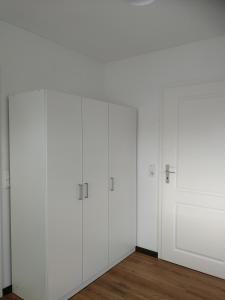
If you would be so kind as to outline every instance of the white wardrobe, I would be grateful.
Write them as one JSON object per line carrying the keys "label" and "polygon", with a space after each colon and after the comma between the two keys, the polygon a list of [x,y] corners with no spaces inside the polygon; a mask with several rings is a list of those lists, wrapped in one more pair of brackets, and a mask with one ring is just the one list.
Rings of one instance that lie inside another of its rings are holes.
{"label": "white wardrobe", "polygon": [[41,90],[17,95],[10,99],[10,157],[12,245],[12,280],[14,293],[26,300],[58,300],[67,299],[98,277],[133,251],[136,245],[136,111],[130,108],[52,91]]}

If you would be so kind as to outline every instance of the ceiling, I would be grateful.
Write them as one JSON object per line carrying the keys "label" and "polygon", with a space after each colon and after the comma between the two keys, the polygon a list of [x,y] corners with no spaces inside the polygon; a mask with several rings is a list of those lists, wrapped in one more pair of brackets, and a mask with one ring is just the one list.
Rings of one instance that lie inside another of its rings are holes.
{"label": "ceiling", "polygon": [[127,4],[125,0],[0,0],[0,20],[10,23],[58,43],[68,48],[84,54],[103,62],[119,60],[148,52],[172,47],[225,34],[225,0],[157,0],[151,5],[144,7],[137,7]]}

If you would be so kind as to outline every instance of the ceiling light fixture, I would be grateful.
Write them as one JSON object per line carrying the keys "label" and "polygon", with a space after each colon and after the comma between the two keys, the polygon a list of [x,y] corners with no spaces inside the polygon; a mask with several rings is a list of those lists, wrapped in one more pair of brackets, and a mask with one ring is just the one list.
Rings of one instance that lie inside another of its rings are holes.
{"label": "ceiling light fixture", "polygon": [[127,0],[128,3],[134,6],[145,6],[153,3],[155,0]]}

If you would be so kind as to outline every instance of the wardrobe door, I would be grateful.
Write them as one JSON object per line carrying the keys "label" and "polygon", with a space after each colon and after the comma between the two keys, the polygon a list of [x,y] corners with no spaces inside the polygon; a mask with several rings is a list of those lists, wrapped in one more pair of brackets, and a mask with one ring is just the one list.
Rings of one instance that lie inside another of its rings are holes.
{"label": "wardrobe door", "polygon": [[81,103],[81,98],[77,96],[48,91],[47,94],[47,169],[48,218],[48,246],[47,250],[48,262],[48,273],[49,299],[54,300],[60,299],[79,286],[82,282],[82,200],[80,200],[79,186],[82,182],[82,126]]}
{"label": "wardrobe door", "polygon": [[109,216],[110,220],[109,224],[110,232],[110,264],[114,263],[132,251],[136,245],[136,111],[133,109],[111,104],[109,106],[109,158],[110,178],[109,189],[110,187],[109,198]]}
{"label": "wardrobe door", "polygon": [[12,258],[12,278],[13,292],[23,299],[36,300],[47,300],[46,291],[46,266],[45,261],[46,245],[45,194],[46,172],[45,155],[46,146],[45,141],[45,119],[44,112],[45,108],[44,91],[36,91],[16,95],[10,99],[9,105],[10,119],[10,174],[11,188],[10,192],[11,214],[11,236]]}
{"label": "wardrobe door", "polygon": [[98,273],[104,270],[108,265],[108,104],[99,101],[87,99],[83,99],[83,105],[82,109],[83,115],[83,180],[84,186],[83,215],[83,280],[86,281],[92,278]]}

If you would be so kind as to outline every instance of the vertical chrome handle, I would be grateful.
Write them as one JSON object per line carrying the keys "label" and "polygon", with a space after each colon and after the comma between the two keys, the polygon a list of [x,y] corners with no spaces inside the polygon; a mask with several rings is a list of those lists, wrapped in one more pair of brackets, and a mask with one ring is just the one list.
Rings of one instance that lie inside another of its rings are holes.
{"label": "vertical chrome handle", "polygon": [[85,187],[85,198],[88,198],[89,196],[89,188],[88,183],[84,183]]}
{"label": "vertical chrome handle", "polygon": [[78,184],[79,190],[79,196],[78,200],[83,200],[83,185],[82,184]]}
{"label": "vertical chrome handle", "polygon": [[115,182],[114,177],[110,177],[111,183],[110,191],[114,191],[115,189]]}

